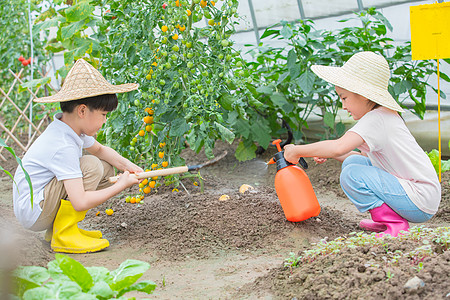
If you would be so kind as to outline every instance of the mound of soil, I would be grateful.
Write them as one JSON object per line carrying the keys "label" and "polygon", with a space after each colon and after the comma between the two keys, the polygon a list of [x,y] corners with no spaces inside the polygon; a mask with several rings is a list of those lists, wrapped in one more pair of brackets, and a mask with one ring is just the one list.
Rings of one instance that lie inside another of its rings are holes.
{"label": "mound of soil", "polygon": [[[94,216],[95,212],[91,211],[86,223],[88,227],[99,229],[108,236],[111,242],[126,242],[136,245],[145,244],[151,249],[155,250],[162,256],[172,259],[189,257],[204,258],[220,254],[225,251],[242,249],[251,250],[271,248],[277,241],[282,239],[296,228],[307,236],[313,237],[326,235],[333,237],[355,230],[357,223],[352,223],[345,219],[342,213],[333,209],[323,208],[319,216],[300,223],[293,223],[286,221],[285,217],[273,188],[262,187],[243,194],[236,192],[230,195],[230,200],[220,201],[218,196],[209,192],[192,194],[166,192],[145,199],[145,203],[135,204],[126,203],[123,199],[115,199],[99,207],[100,212],[109,207],[114,207],[115,213],[111,216],[101,213],[98,217]],[[218,180],[211,178],[206,178],[206,182]]]}
{"label": "mound of soil", "polygon": [[[387,254],[399,251],[406,253],[424,245],[412,239],[387,239],[384,245],[369,247],[346,248],[337,254],[332,254],[320,257],[312,262],[303,263],[294,268],[280,267],[272,270],[268,275],[258,279],[253,283],[247,286],[243,290],[252,291],[259,290],[261,295],[269,291],[281,299],[443,299],[449,296],[448,283],[448,276],[450,272],[450,251],[436,250],[435,255],[422,259],[422,265],[415,263],[409,258],[403,257],[396,263],[392,264],[388,263]],[[417,287],[408,287],[405,283],[417,276],[420,283]]]}

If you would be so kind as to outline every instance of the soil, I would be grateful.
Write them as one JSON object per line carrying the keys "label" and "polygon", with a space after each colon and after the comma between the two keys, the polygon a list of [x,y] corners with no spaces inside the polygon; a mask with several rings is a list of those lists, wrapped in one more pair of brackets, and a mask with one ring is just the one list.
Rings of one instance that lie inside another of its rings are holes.
{"label": "soil", "polygon": [[[368,215],[359,213],[345,196],[339,185],[340,163],[332,160],[317,166],[308,158],[309,167],[306,171],[314,188],[321,207],[320,215],[298,223],[287,222],[274,188],[275,166],[265,164],[275,152],[272,148],[250,161],[238,162],[234,156],[235,145],[216,143],[215,155],[229,151],[222,160],[201,170],[205,192],[186,178],[174,193],[171,187],[162,186],[139,204],[125,203],[125,195],[137,193],[132,189],[89,211],[80,228],[101,230],[112,246],[98,253],[69,255],[87,266],[104,266],[112,270],[127,258],[149,261],[151,268],[141,279],[154,280],[158,286],[151,298],[162,299],[186,298],[201,299],[381,299],[444,299],[450,291],[448,286],[450,251],[439,251],[423,261],[423,268],[404,259],[396,265],[386,265],[385,249],[409,251],[423,245],[417,241],[405,239],[387,240],[385,246],[347,248],[335,255],[326,255],[293,268],[284,267],[284,263],[291,253],[298,255],[323,239],[332,240],[358,230],[358,221]],[[0,234],[9,234],[7,239],[16,241],[6,260],[10,268],[17,265],[35,265],[44,266],[55,257],[49,244],[43,240],[43,233],[36,233],[23,229],[14,218],[12,206],[12,184],[9,178],[2,174],[0,185]],[[450,226],[450,176],[444,172],[442,182],[443,192],[442,203],[436,216],[424,225],[428,227]],[[426,285],[416,290],[408,291],[402,286],[417,274]],[[204,155],[185,151],[184,155],[188,165],[200,163],[207,160]],[[0,165],[14,173],[15,162],[11,160]],[[255,188],[243,194],[239,193],[239,187],[245,183]],[[113,208],[114,214],[108,217],[104,212],[106,208]],[[231,197],[220,202],[219,197],[225,193]],[[131,294],[138,299],[147,295]]]}

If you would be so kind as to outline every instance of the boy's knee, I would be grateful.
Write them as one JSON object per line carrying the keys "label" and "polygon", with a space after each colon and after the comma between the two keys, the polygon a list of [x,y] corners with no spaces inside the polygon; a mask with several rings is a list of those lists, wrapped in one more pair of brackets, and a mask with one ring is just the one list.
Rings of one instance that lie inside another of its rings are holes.
{"label": "boy's knee", "polygon": [[102,163],[100,159],[92,155],[85,155],[80,158],[80,167],[84,177],[88,176],[92,176],[100,178],[103,176],[103,167]]}

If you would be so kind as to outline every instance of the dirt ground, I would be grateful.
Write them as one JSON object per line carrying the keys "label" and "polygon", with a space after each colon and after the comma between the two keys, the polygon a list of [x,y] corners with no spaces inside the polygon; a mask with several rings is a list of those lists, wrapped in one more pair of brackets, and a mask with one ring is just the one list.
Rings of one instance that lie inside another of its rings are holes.
{"label": "dirt ground", "polygon": [[[408,261],[401,261],[398,265],[386,267],[383,258],[387,246],[390,251],[414,249],[421,243],[413,240],[392,240],[382,247],[347,249],[338,254],[325,256],[295,268],[286,268],[284,263],[291,253],[300,254],[324,238],[331,240],[359,230],[357,224],[364,215],[359,213],[341,191],[339,184],[340,163],[332,160],[317,166],[310,160],[307,172],[321,206],[320,216],[296,223],[286,221],[274,188],[275,166],[265,164],[274,153],[274,149],[270,149],[252,161],[240,163],[234,158],[234,146],[218,143],[215,152],[216,156],[227,150],[227,156],[214,165],[200,170],[206,187],[204,193],[189,180],[184,180],[177,193],[170,187],[162,187],[138,204],[125,203],[125,196],[137,192],[134,188],[89,212],[79,227],[101,230],[112,246],[100,253],[70,255],[87,266],[104,266],[112,270],[128,257],[149,262],[151,267],[141,279],[154,280],[158,286],[151,299],[337,299],[443,299],[450,296],[448,286],[450,251],[441,251],[423,261],[423,267],[418,273],[417,266]],[[43,239],[43,233],[36,233],[22,229],[14,217],[12,206],[12,184],[9,178],[2,174],[0,185],[0,230],[9,239],[17,240],[16,249],[6,260],[12,265],[45,265],[55,257],[48,244]],[[424,225],[428,227],[450,226],[449,175],[443,177],[443,200],[438,214]],[[424,287],[408,293],[403,287],[407,280],[417,275],[425,282]],[[188,165],[205,161],[206,157],[186,151],[184,155]],[[254,187],[254,191],[240,194],[238,188],[245,183]],[[107,216],[104,211],[107,207],[115,210],[113,216]],[[225,201],[218,200],[223,193],[231,198]],[[12,162],[7,162],[5,168],[14,169]],[[144,294],[134,294],[135,298],[144,298]],[[367,261],[374,262],[367,267]]]}

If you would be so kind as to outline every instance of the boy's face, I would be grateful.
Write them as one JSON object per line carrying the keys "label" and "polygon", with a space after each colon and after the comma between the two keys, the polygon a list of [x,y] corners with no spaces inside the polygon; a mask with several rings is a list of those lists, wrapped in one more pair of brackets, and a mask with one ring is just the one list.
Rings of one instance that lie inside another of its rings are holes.
{"label": "boy's face", "polygon": [[82,133],[87,134],[85,135],[91,136],[95,135],[106,121],[106,118],[108,111],[100,110],[90,110],[90,109],[86,107],[85,111],[83,131]]}

